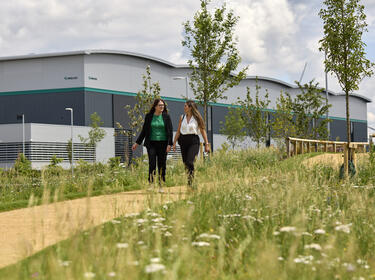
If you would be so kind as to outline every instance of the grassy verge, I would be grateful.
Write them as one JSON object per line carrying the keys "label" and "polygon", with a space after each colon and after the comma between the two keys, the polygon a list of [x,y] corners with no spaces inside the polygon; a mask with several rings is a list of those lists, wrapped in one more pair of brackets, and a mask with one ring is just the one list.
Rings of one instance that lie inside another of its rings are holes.
{"label": "grassy verge", "polygon": [[[21,262],[0,271],[0,279],[169,279],[370,279],[375,277],[375,240],[374,175],[375,167],[366,162],[359,163],[356,177],[344,182],[339,180],[338,171],[321,164],[307,170],[301,163],[307,155],[280,161],[276,150],[253,150],[244,152],[218,152],[210,161],[197,167],[197,182],[209,182],[213,189],[193,194],[184,201],[156,205],[150,200],[149,209],[139,214],[120,218],[75,236]],[[201,189],[203,184],[197,184]]]}

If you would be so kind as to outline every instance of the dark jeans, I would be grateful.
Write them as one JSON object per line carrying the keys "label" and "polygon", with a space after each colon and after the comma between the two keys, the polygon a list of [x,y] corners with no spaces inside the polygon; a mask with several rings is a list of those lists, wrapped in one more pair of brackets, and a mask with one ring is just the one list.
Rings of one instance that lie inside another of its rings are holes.
{"label": "dark jeans", "polygon": [[180,144],[181,152],[183,161],[188,174],[188,185],[191,185],[194,177],[194,163],[195,159],[198,154],[200,146],[199,137],[196,135],[179,135],[184,139],[181,139]]}
{"label": "dark jeans", "polygon": [[154,177],[156,173],[156,164],[158,165],[159,183],[161,179],[165,183],[166,164],[167,152],[166,154],[167,145],[167,141],[150,141],[150,145],[147,149],[149,162],[149,175],[148,179],[151,184],[154,180]]}

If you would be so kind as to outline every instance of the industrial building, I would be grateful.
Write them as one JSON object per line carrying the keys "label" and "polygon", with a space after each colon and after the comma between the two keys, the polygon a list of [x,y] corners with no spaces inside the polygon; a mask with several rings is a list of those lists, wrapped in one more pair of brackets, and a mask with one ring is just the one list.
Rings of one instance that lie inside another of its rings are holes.
{"label": "industrial building", "polygon": [[[118,121],[124,128],[128,128],[128,118],[124,105],[134,105],[134,95],[142,88],[142,80],[146,67],[150,64],[152,80],[160,83],[161,95],[167,102],[175,130],[177,128],[178,118],[183,112],[184,98],[193,98],[191,89],[187,86],[190,69],[187,65],[178,65],[153,57],[136,53],[108,50],[88,50],[83,51],[42,54],[32,54],[23,56],[5,57],[0,58],[0,167],[6,168],[12,165],[18,154],[24,150],[26,155],[32,162],[33,167],[38,168],[48,163],[53,154],[64,159],[64,164],[68,165],[66,145],[71,136],[71,114],[66,108],[73,108],[74,135],[73,140],[76,152],[75,157],[91,161],[105,161],[114,156],[123,156],[131,143],[130,139],[114,132]],[[276,100],[281,91],[287,91],[293,96],[300,92],[298,87],[275,79],[264,77],[247,77],[237,86],[226,91],[227,99],[211,105],[209,112],[208,135],[214,149],[219,148],[225,141],[225,136],[220,134],[221,122],[224,122],[228,109],[237,99],[246,95],[246,88],[250,87],[254,92],[257,79],[262,89],[267,89],[271,100],[270,110],[274,109]],[[359,95],[351,95],[350,100],[352,135],[352,141],[367,141],[367,103],[372,100]],[[330,126],[330,139],[346,140],[345,107],[345,95],[329,91],[329,102],[332,106],[328,116],[333,120]],[[106,135],[95,150],[84,148],[77,135],[86,136],[89,130],[90,116],[96,111],[104,123]]]}

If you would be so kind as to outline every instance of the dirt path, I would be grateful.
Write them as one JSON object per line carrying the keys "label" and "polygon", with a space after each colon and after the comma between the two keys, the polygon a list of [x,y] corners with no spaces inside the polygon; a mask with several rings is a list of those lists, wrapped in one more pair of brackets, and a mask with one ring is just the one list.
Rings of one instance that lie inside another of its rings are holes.
{"label": "dirt path", "polygon": [[[311,167],[317,164],[321,164],[332,167],[338,170],[343,163],[343,154],[339,153],[335,154],[329,153],[325,153],[320,155],[304,160],[303,164],[308,167]],[[368,157],[368,154],[364,153],[359,153],[355,156],[357,157],[357,162],[363,160]]]}
{"label": "dirt path", "polygon": [[143,191],[141,190],[101,196],[72,200],[0,213],[0,268],[13,264],[41,250],[46,247],[68,238],[74,234],[91,227],[96,226],[120,216],[127,214],[139,212],[153,204],[160,204],[170,201],[176,201],[185,197],[186,187],[172,187],[164,189],[165,193],[161,194]]}

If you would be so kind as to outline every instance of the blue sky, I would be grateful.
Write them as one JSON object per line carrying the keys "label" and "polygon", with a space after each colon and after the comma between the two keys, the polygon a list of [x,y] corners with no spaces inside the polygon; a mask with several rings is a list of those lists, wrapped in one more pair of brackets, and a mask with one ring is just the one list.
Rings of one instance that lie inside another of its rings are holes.
{"label": "blue sky", "polygon": [[[21,55],[32,53],[38,53],[92,49],[111,49],[138,52],[161,58],[179,64],[186,64],[188,53],[181,45],[183,31],[182,23],[187,20],[192,20],[194,14],[199,8],[200,4],[199,0],[80,0],[14,0],[0,2],[0,56]],[[322,22],[318,15],[323,1],[313,0],[231,0],[226,3],[240,19],[235,32],[238,37],[238,46],[242,60],[242,66],[249,65],[248,75],[266,76],[283,80],[290,83],[299,80],[306,62],[307,66],[302,83],[314,79],[324,86],[323,54],[319,52],[319,40],[323,37]],[[369,59],[375,62],[375,0],[361,0],[365,7],[369,32],[364,37]],[[375,100],[375,77],[364,79],[357,93]],[[368,105],[368,120],[370,126],[375,127],[375,102]],[[329,76],[329,88],[337,92],[342,92],[334,76]],[[212,7],[218,6],[225,1],[220,0],[212,2]]]}

